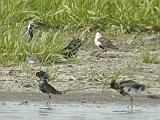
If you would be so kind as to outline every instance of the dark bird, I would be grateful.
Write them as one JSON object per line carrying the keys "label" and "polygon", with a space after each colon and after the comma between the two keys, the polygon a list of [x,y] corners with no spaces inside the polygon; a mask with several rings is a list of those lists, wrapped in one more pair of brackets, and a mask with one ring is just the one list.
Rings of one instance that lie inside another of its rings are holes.
{"label": "dark bird", "polygon": [[129,80],[120,82],[115,80],[111,83],[110,87],[111,85],[111,89],[112,88],[116,90],[121,94],[125,96],[127,95],[132,99],[130,100],[131,102],[127,107],[128,109],[130,104],[131,104],[131,108],[133,111],[133,97],[131,96],[133,96],[140,93],[145,90],[145,85],[139,84],[138,85],[135,81]]}
{"label": "dark bird", "polygon": [[97,32],[95,36],[95,37],[94,41],[96,45],[102,49],[106,49],[107,51],[108,48],[115,49],[120,49],[116,47],[115,47],[110,40],[104,37],[98,32]]}
{"label": "dark bird", "polygon": [[33,29],[35,25],[34,22],[30,22],[27,27],[27,33],[29,36],[28,42],[32,42],[31,41],[33,37]]}
{"label": "dark bird", "polygon": [[67,47],[63,48],[66,50],[69,50],[67,52],[63,54],[64,56],[64,58],[69,58],[74,55],[76,55],[78,51],[83,44],[87,39],[87,37],[82,38],[82,40],[76,37],[74,38],[72,39],[74,40],[71,40]]}
{"label": "dark bird", "polygon": [[54,88],[54,87],[47,83],[47,81],[49,77],[50,76],[43,71],[39,71],[41,72],[37,72],[36,75],[36,76],[40,78],[39,87],[39,88],[41,92],[49,94],[49,97],[47,102],[48,108],[50,105],[51,97],[50,93],[55,94],[61,94],[63,93],[59,91]]}

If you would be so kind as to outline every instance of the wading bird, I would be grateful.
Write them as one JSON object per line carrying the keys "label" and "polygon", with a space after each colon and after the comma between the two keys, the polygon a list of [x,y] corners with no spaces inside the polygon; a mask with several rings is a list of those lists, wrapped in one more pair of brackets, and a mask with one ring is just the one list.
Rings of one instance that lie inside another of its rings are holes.
{"label": "wading bird", "polygon": [[116,47],[115,47],[110,40],[104,37],[98,32],[97,32],[95,36],[94,43],[95,41],[95,43],[99,48],[107,50],[108,48],[115,49],[120,49]]}
{"label": "wading bird", "polygon": [[36,75],[36,76],[40,78],[39,87],[39,88],[41,92],[49,94],[49,97],[47,103],[48,107],[50,107],[51,96],[50,93],[55,94],[61,94],[63,93],[59,91],[54,88],[54,87],[47,83],[47,81],[49,77],[50,76],[43,71],[39,71],[41,72],[37,72]]}
{"label": "wading bird", "polygon": [[131,106],[132,111],[133,109],[133,97],[131,96],[133,96],[140,93],[145,90],[145,85],[139,84],[138,85],[135,81],[129,80],[124,81],[120,82],[115,80],[111,83],[111,88],[115,89],[116,90],[121,94],[125,96],[128,95],[131,99],[130,98],[131,103],[127,106],[128,109],[130,104]]}

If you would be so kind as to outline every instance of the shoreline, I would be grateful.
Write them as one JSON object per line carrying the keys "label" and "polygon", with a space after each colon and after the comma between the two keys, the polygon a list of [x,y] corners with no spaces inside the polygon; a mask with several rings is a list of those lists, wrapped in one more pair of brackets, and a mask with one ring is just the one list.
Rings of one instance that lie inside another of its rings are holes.
{"label": "shoreline", "polygon": [[[111,103],[122,105],[126,105],[128,104],[130,100],[129,97],[120,95],[118,92],[111,90],[103,92],[89,92],[91,93],[85,92],[73,92],[65,93],[61,95],[55,95],[57,94],[52,95],[51,105],[52,104],[69,104],[73,103],[82,104],[113,104]],[[10,102],[14,102],[25,103],[27,100],[27,103],[34,103],[34,104],[38,103],[43,104],[45,105],[48,99],[48,95],[46,94],[35,92],[0,92],[0,101],[1,103]],[[146,92],[143,93],[133,97],[134,99],[134,104],[137,105],[151,105],[155,106],[160,105],[160,99],[154,99],[148,98]]]}

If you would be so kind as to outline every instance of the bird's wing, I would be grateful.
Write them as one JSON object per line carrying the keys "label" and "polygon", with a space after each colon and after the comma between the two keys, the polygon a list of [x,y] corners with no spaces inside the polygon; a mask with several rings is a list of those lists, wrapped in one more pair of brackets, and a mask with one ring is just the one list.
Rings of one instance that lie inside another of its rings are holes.
{"label": "bird's wing", "polygon": [[81,42],[81,40],[80,39],[75,37],[75,38],[72,39],[74,40],[71,40],[67,47],[63,48],[66,49],[70,50],[76,47],[77,45],[78,47]]}
{"label": "bird's wing", "polygon": [[98,40],[102,43],[103,47],[107,48],[118,49],[118,48],[113,45],[111,41],[112,40],[110,40],[106,38],[102,37]]}
{"label": "bird's wing", "polygon": [[70,51],[67,52],[63,54],[67,56],[70,57],[71,57],[71,56],[76,54],[81,46],[82,46],[82,41],[78,38],[75,37],[68,45],[68,46],[63,49],[66,49]]}
{"label": "bird's wing", "polygon": [[123,86],[134,85],[136,82],[132,80],[125,80],[127,81],[123,81],[120,83],[122,87]]}
{"label": "bird's wing", "polygon": [[134,84],[133,87],[134,89],[144,91],[145,89],[145,85],[139,84]]}
{"label": "bird's wing", "polygon": [[58,94],[63,94],[61,92],[57,90],[49,84],[48,83],[44,85],[44,89],[49,93]]}
{"label": "bird's wing", "polygon": [[141,84],[132,84],[123,86],[122,87],[123,94],[127,94],[131,96],[138,94],[145,90],[145,86]]}
{"label": "bird's wing", "polygon": [[41,87],[40,86],[40,90],[44,93],[50,94],[49,93],[47,90],[47,87],[45,86]]}
{"label": "bird's wing", "polygon": [[107,46],[113,43],[108,39],[104,37],[102,37],[98,40],[105,46],[107,45]]}

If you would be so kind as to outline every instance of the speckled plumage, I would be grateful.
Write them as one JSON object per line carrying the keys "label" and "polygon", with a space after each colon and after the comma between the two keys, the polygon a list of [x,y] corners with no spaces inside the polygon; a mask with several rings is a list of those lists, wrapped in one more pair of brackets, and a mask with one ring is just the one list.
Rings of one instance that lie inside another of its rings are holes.
{"label": "speckled plumage", "polygon": [[27,27],[27,33],[29,36],[28,42],[32,42],[31,41],[33,37],[33,29],[35,25],[34,22],[30,22]]}
{"label": "speckled plumage", "polygon": [[103,49],[107,49],[106,50],[109,48],[114,49],[120,49],[116,47],[115,47],[110,40],[104,37],[98,32],[97,32],[95,36],[95,37],[94,41],[97,46]]}
{"label": "speckled plumage", "polygon": [[40,78],[39,84],[39,88],[41,92],[49,94],[49,97],[47,103],[48,107],[50,107],[51,96],[50,93],[55,94],[61,94],[63,93],[59,91],[54,88],[54,87],[47,83],[47,81],[48,77],[50,76],[43,71],[39,71],[41,72],[37,72],[36,75],[36,76]]}
{"label": "speckled plumage", "polygon": [[36,75],[36,76],[40,78],[39,87],[39,88],[41,92],[49,94],[49,93],[58,94],[62,94],[62,93],[54,88],[54,87],[47,83],[47,81],[48,77],[50,76],[43,71],[39,71],[41,72],[37,72]]}
{"label": "speckled plumage", "polygon": [[123,81],[122,82],[116,81],[114,80],[111,84],[111,88],[115,89],[119,92],[121,92],[119,93],[125,96],[126,95],[133,96],[140,93],[141,92],[145,90],[145,85],[140,84],[136,84],[136,82],[131,80]]}
{"label": "speckled plumage", "polygon": [[77,54],[77,53],[79,49],[87,39],[86,37],[82,39],[82,40],[76,37],[72,39],[68,45],[68,46],[63,49],[68,50],[68,52],[64,53],[64,57],[67,58]]}
{"label": "speckled plumage", "polygon": [[133,96],[140,93],[145,90],[145,85],[139,84],[138,85],[135,81],[131,80],[124,81],[120,82],[115,80],[113,82],[112,80],[111,87],[112,88],[116,90],[121,94],[125,96],[128,95],[131,99],[132,105],[131,106],[133,110],[133,97],[131,96]]}

